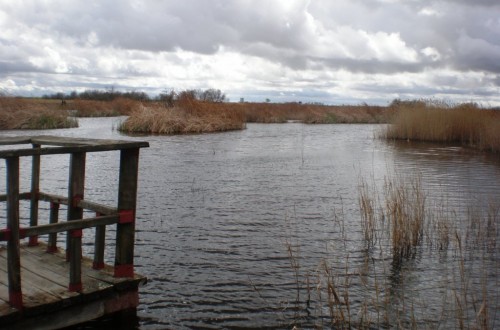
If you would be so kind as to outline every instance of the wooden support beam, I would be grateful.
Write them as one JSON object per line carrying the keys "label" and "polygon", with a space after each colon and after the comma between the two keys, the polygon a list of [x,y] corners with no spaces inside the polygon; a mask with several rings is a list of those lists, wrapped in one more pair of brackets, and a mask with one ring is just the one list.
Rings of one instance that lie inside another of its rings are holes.
{"label": "wooden support beam", "polygon": [[[105,242],[106,226],[102,225],[100,226],[95,227],[95,238],[94,253],[93,268],[96,269],[100,269],[104,268],[104,262]],[[98,218],[100,215],[98,212],[96,215]]]}
{"label": "wooden support beam", "polygon": [[20,248],[19,233],[19,157],[6,158],[7,176],[7,230],[9,231],[10,237],[7,243],[8,282],[9,288],[9,303],[14,307],[21,310],[23,306],[21,279]]}
{"label": "wooden support beam", "polygon": [[[59,212],[60,204],[52,202],[51,201],[50,207],[49,224],[57,224],[58,222],[59,216]],[[58,251],[57,244],[57,234],[56,232],[54,233],[50,233],[49,236],[47,248],[47,252],[52,253],[54,253]]]}
{"label": "wooden support beam", "polygon": [[[79,153],[72,153],[70,159],[70,167],[68,193],[68,221],[80,219],[83,217],[83,209],[77,206],[78,201],[83,199],[84,195],[85,175],[85,166],[86,154],[78,152]],[[82,230],[77,230],[69,231],[67,235],[67,258],[70,263],[70,277],[69,290],[79,292],[82,290],[81,274],[82,240],[81,236]]]}
{"label": "wooden support beam", "polygon": [[119,189],[118,200],[118,209],[119,213],[127,215],[125,221],[120,221],[117,225],[116,244],[115,267],[114,273],[115,277],[133,277],[134,273],[133,263],[134,259],[135,220],[135,216],[137,192],[138,166],[139,158],[139,148],[131,149],[121,150],[120,157]]}
{"label": "wooden support beam", "polygon": [[[30,226],[32,227],[37,226],[38,222],[39,204],[38,196],[39,192],[40,178],[40,155],[32,155],[32,171],[31,182],[30,205]],[[29,239],[29,245],[33,246],[38,244],[38,236],[31,236]],[[33,148],[40,148],[40,144],[33,144]]]}

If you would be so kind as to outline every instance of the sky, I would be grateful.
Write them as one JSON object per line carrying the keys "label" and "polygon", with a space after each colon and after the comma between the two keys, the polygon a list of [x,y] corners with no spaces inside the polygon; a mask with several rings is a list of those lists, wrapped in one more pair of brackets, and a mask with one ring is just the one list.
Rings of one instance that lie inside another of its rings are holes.
{"label": "sky", "polygon": [[83,1],[61,0],[0,0],[0,93],[35,97],[49,93],[112,88],[123,91],[143,91],[153,96],[163,91],[213,88],[222,90],[230,100],[286,102],[319,102],[327,104],[357,104],[364,103],[386,105],[394,99],[434,99],[455,102],[476,102],[486,106],[500,106],[500,0],[89,0]]}

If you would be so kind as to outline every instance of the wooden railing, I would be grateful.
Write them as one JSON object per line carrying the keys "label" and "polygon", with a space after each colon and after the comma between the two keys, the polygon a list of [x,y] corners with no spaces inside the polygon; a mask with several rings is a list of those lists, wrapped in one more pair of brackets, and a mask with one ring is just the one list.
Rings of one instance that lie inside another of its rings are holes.
{"label": "wooden railing", "polygon": [[[57,251],[57,233],[67,232],[66,259],[70,265],[68,291],[79,292],[83,290],[81,262],[82,250],[82,229],[95,227],[93,268],[98,269],[104,268],[105,236],[106,226],[116,225],[116,235],[114,273],[114,277],[134,277],[134,260],[135,219],[139,153],[140,148],[149,146],[147,142],[81,139],[46,136],[38,137],[0,138],[0,145],[23,144],[31,144],[32,148],[13,149],[0,151],[0,157],[6,160],[6,195],[0,195],[0,201],[7,202],[6,219],[6,228],[0,231],[0,241],[7,241],[7,250],[9,301],[12,306],[19,309],[23,308],[20,259],[20,240],[29,237],[28,245],[38,245],[38,236],[48,235],[47,252],[52,253]],[[93,202],[85,198],[85,174],[86,152],[120,150],[118,194],[118,206],[112,207]],[[40,156],[50,154],[70,154],[68,196],[61,196],[40,192]],[[31,191],[19,193],[19,157],[32,156]],[[30,226],[21,228],[19,224],[19,200],[30,200]],[[38,224],[39,201],[50,203],[49,224]],[[67,205],[67,221],[59,222],[59,205]],[[83,218],[83,209],[95,212],[97,216],[90,218]]]}

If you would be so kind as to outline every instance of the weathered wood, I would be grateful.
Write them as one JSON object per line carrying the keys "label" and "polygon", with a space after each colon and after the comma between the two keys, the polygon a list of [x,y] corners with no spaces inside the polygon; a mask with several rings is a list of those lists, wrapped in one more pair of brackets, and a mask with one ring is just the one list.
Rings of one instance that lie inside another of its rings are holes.
{"label": "weathered wood", "polygon": [[[6,158],[7,167],[7,194],[0,196],[0,201],[7,201],[7,228],[0,230],[0,240],[7,241],[7,247],[0,246],[0,328],[32,326],[40,329],[39,320],[51,315],[46,320],[49,328],[60,326],[55,317],[66,319],[77,311],[84,311],[90,303],[104,310],[104,314],[125,311],[134,311],[138,303],[137,286],[146,279],[133,272],[135,221],[139,149],[148,146],[148,142],[85,139],[42,136],[29,138],[0,138],[0,144],[31,144],[31,148],[0,151],[0,158]],[[84,199],[86,152],[94,152],[120,149],[120,175],[117,207],[110,207]],[[70,153],[70,167],[67,197],[40,192],[40,155]],[[104,265],[106,225],[117,224],[115,266]],[[29,192],[19,193],[19,160],[20,156],[32,156],[31,187]],[[82,229],[95,227],[94,259],[82,258]],[[30,227],[19,228],[19,203],[21,199],[30,200]],[[39,201],[51,202],[49,224],[38,225]],[[66,252],[57,251],[57,236],[58,232],[68,232]],[[59,204],[68,205],[67,222],[59,222]],[[96,212],[96,217],[83,219],[84,208]],[[38,235],[49,235],[48,245],[38,241]],[[98,317],[97,313],[83,313],[85,321]],[[30,237],[29,244],[21,249],[20,238]]]}
{"label": "weathered wood", "polygon": [[26,144],[30,144],[31,142],[31,137],[4,137],[0,138],[0,145],[7,145]]}
{"label": "weathered wood", "polygon": [[[68,188],[68,221],[80,219],[83,217],[83,209],[77,206],[77,202],[83,199],[84,195],[85,175],[85,165],[86,153],[72,153],[70,159],[69,185]],[[70,263],[70,276],[69,291],[82,291],[81,272],[81,255],[82,253],[81,238],[82,229],[69,231],[67,237],[67,243],[68,259]]]}
{"label": "weathered wood", "polygon": [[[58,203],[50,202],[50,207],[49,224],[57,224],[59,219],[59,214],[60,204]],[[57,250],[57,232],[52,232],[54,233],[49,233],[47,252],[52,253],[56,252]]]}
{"label": "weathered wood", "polygon": [[[95,227],[95,234],[94,255],[93,268],[96,269],[100,269],[104,268],[104,260],[105,244],[106,226],[102,225],[100,226]],[[99,212],[96,216],[100,216]]]}
{"label": "weathered wood", "polygon": [[84,209],[93,211],[100,214],[105,215],[115,214],[119,212],[117,208],[109,207],[105,205],[89,201],[83,199],[83,200],[78,201],[77,206]]}
{"label": "weathered wood", "polygon": [[48,202],[52,202],[63,205],[68,205],[68,198],[63,196],[52,194],[45,193],[43,192],[39,192],[39,200]]}
{"label": "weathered wood", "polygon": [[[24,292],[25,304],[25,314],[31,317],[21,319],[18,311],[9,307],[5,300],[8,296],[7,286],[2,283],[2,272],[5,272],[6,264],[6,251],[0,248],[0,329],[47,329],[60,328],[61,326],[77,324],[119,311],[136,308],[138,302],[137,291],[138,285],[146,279],[140,277],[119,279],[114,277],[112,271],[98,271],[91,268],[92,261],[87,258],[83,258],[82,280],[84,288],[81,293],[69,292],[66,288],[68,281],[69,266],[65,259],[64,253],[49,254],[44,252],[46,247],[41,241],[39,246],[29,247],[25,245],[21,247],[22,261],[22,276],[23,284],[29,285],[29,290]],[[87,306],[101,306],[96,309]]]}
{"label": "weathered wood", "polygon": [[122,150],[120,154],[119,192],[118,195],[118,209],[121,214],[127,213],[128,219],[124,219],[117,225],[116,244],[115,267],[115,276],[120,277],[129,277],[133,276],[134,241],[135,237],[135,219],[137,188],[138,170],[139,154],[139,149],[132,149]]}
{"label": "weathered wood", "polygon": [[[93,202],[83,199],[76,201],[76,206],[84,209],[89,210],[103,214],[116,214],[119,210],[116,208],[107,206],[99,203]],[[49,202],[53,202],[64,205],[68,205],[68,198],[63,196],[51,194],[40,192],[39,195],[39,200]]]}
{"label": "weathered wood", "polygon": [[15,144],[30,143],[34,144],[55,146],[57,147],[46,147],[26,149],[13,149],[0,151],[0,158],[15,157],[38,155],[62,154],[71,153],[100,152],[105,151],[118,150],[135,149],[149,146],[149,143],[145,142],[110,140],[84,139],[63,137],[49,136],[42,136],[38,137],[10,139],[0,139],[0,145],[5,144]]}
{"label": "weathered wood", "polygon": [[23,233],[26,237],[30,237],[36,235],[44,235],[53,233],[57,233],[71,231],[77,231],[83,229],[90,228],[98,226],[108,225],[118,223],[120,216],[115,214],[115,215],[100,216],[98,217],[73,220],[65,222],[51,223],[35,227],[31,227],[23,228]]}
{"label": "weathered wood", "polygon": [[[19,200],[27,200],[31,198],[31,193],[29,192],[25,192],[23,193],[19,193]],[[7,200],[7,194],[4,194],[0,195],[0,202],[6,202]]]}
{"label": "weathered wood", "polygon": [[7,243],[8,282],[9,290],[9,301],[12,306],[18,309],[22,309],[23,303],[21,285],[20,254],[19,229],[19,157],[6,158],[7,176],[7,230],[9,231],[10,237]]}
{"label": "weathered wood", "polygon": [[[38,222],[39,203],[38,199],[40,180],[40,155],[34,155],[32,158],[32,171],[31,182],[30,205],[30,227],[37,226]],[[29,245],[38,245],[38,236],[31,236],[29,239]],[[40,148],[40,144],[33,144],[33,148]]]}

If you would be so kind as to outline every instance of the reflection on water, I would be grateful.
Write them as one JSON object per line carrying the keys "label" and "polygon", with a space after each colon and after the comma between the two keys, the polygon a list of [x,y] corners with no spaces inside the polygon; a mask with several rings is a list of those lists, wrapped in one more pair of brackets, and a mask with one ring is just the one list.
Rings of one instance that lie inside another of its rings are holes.
{"label": "reflection on water", "polygon": [[[286,327],[297,322],[306,328],[318,323],[329,312],[312,306],[303,279],[325,264],[342,274],[349,268],[350,300],[353,307],[362,304],[369,286],[388,277],[389,287],[380,295],[395,302],[417,297],[429,317],[443,312],[443,293],[450,288],[449,277],[442,275],[445,269],[455,272],[456,255],[432,250],[419,250],[412,259],[400,262],[383,253],[383,246],[367,250],[363,243],[359,221],[358,184],[362,176],[381,191],[387,175],[419,175],[424,186],[431,191],[429,200],[445,197],[446,203],[463,211],[470,201],[480,209],[491,204],[500,202],[500,162],[495,157],[458,147],[385,142],[373,138],[381,125],[355,125],[249,124],[246,130],[217,134],[199,135],[127,137],[112,130],[118,119],[80,119],[80,129],[34,132],[0,132],[4,135],[28,133],[100,138],[147,139],[152,147],[141,150],[136,259],[137,271],[149,277],[149,283],[141,289],[139,313],[142,328],[177,328]],[[86,194],[97,201],[116,203],[117,153],[89,154]],[[57,193],[67,187],[67,161],[51,155],[42,165],[42,189]],[[500,247],[495,247],[486,266],[487,274],[498,277]],[[498,291],[489,305],[500,309]],[[287,247],[297,263],[294,273]],[[499,325],[500,315],[489,315]],[[397,306],[390,313],[403,313]],[[471,262],[467,267],[485,266]],[[85,248],[91,252],[90,238]],[[496,279],[490,290],[496,290]],[[298,284],[296,274],[301,276]]]}

